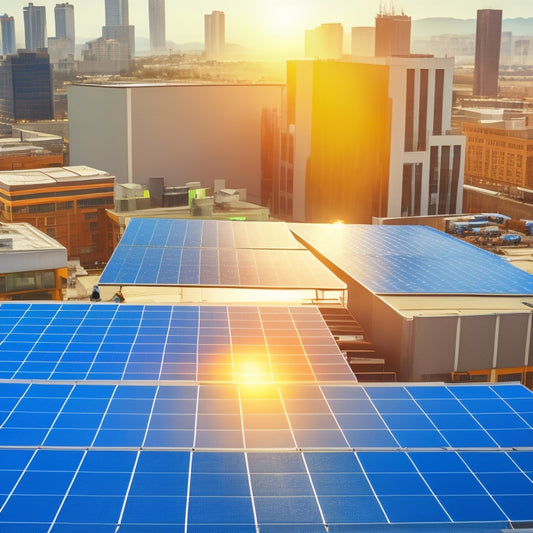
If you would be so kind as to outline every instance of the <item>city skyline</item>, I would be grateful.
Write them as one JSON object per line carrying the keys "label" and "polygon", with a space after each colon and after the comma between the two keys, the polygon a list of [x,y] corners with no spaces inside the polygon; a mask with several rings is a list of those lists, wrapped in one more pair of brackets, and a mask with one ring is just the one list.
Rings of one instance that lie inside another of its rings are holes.
{"label": "city skyline", "polygon": [[[176,43],[204,42],[204,15],[215,10],[224,11],[226,15],[226,33],[228,42],[253,47],[265,47],[274,42],[280,45],[303,45],[305,29],[332,22],[342,23],[346,33],[354,26],[372,26],[381,5],[389,9],[389,2],[363,3],[356,5],[347,0],[273,0],[269,3],[247,2],[243,0],[200,0],[192,5],[181,4],[175,0],[166,0],[167,39]],[[417,0],[406,0],[394,3],[396,13],[404,12],[414,20],[433,17],[450,17],[462,19],[475,19],[477,10],[486,8],[503,9],[503,18],[533,17],[533,4],[528,0],[501,0],[489,3],[476,0],[449,0],[445,9],[439,4]],[[104,0],[71,0],[75,7],[76,31],[78,44],[98,38],[105,23],[105,9]],[[130,24],[136,26],[136,36],[149,39],[148,0],[129,0]],[[14,17],[17,36],[17,46],[23,46],[24,40],[22,12],[28,2],[20,0],[4,0],[2,11]],[[48,35],[54,35],[52,10],[58,2],[50,0],[35,1],[35,5],[45,6],[48,13]]]}

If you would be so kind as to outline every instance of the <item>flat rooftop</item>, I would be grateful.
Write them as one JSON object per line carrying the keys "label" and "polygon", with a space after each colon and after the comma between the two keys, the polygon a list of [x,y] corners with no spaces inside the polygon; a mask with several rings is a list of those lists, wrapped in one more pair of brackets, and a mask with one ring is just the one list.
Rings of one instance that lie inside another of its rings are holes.
{"label": "flat rooftop", "polygon": [[24,223],[0,223],[0,242],[8,240],[12,240],[12,247],[8,248],[4,248],[0,246],[0,254],[45,250],[64,250],[65,248],[55,240],[44,233],[38,230],[30,224]]}
{"label": "flat rooftop", "polygon": [[104,171],[85,166],[71,166],[67,167],[55,167],[31,170],[13,171],[8,171],[0,172],[0,187],[4,187],[8,189],[12,187],[39,185],[50,185],[82,179],[86,180],[95,179],[106,179],[113,178],[113,176]]}

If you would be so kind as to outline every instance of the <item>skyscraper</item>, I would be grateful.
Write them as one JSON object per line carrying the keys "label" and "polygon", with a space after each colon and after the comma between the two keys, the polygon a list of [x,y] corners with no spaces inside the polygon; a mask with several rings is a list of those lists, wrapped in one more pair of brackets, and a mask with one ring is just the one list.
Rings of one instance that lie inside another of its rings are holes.
{"label": "skyscraper", "polygon": [[52,71],[49,56],[45,51],[34,51],[20,50],[18,54],[10,55],[0,61],[0,115],[9,122],[44,120],[54,119],[54,102],[52,78]]}
{"label": "skyscraper", "polygon": [[105,20],[106,24],[102,30],[102,37],[105,39],[113,39],[117,41],[121,44],[122,52],[122,59],[133,59],[135,56],[135,45],[134,26],[129,25],[129,7],[128,0],[105,0]]}
{"label": "skyscraper", "polygon": [[497,96],[498,90],[498,78],[500,54],[502,27],[502,10],[487,9],[477,10],[476,42],[473,92],[473,96]]}
{"label": "skyscraper", "polygon": [[381,13],[376,17],[375,24],[375,54],[377,57],[400,56],[408,56],[410,52],[411,24],[411,17],[404,14],[398,15],[391,13]]}
{"label": "skyscraper", "polygon": [[149,18],[150,40],[150,45],[152,54],[160,53],[166,49],[165,13],[165,0],[149,0]]}
{"label": "skyscraper", "polygon": [[106,26],[125,26],[129,25],[129,5],[128,0],[105,0],[105,20]]}
{"label": "skyscraper", "polygon": [[34,50],[47,48],[46,10],[44,6],[34,6],[34,4],[30,2],[27,6],[23,8],[25,36],[25,48],[28,50]]}
{"label": "skyscraper", "polygon": [[5,14],[2,16],[0,16],[1,30],[2,50],[2,54],[5,55],[16,54],[15,28],[14,21],[14,17]]}
{"label": "skyscraper", "polygon": [[204,18],[205,24],[205,49],[206,59],[210,60],[217,59],[223,56],[225,47],[225,16],[224,12],[218,11],[213,11],[210,15],[206,14]]}
{"label": "skyscraper", "polygon": [[71,39],[74,43],[75,39],[74,8],[74,5],[68,3],[57,4],[55,7],[55,19],[56,37],[61,38],[66,38]]}

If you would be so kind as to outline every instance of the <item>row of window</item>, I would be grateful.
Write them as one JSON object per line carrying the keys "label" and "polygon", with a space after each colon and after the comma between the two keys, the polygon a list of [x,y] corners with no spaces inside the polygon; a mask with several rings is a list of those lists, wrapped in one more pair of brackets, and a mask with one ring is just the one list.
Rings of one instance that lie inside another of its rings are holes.
{"label": "row of window", "polygon": [[7,274],[4,276],[0,276],[0,293],[5,293],[44,289],[55,289],[55,271],[36,271],[34,272],[24,272]]}
{"label": "row of window", "polygon": [[[47,213],[64,210],[72,210],[75,204],[71,201],[68,202],[48,203],[20,206],[15,206],[11,209],[14,214],[30,214]],[[110,207],[114,206],[114,197],[104,197],[102,198],[98,198],[80,199],[76,201],[77,208],[86,208],[106,206]],[[9,212],[9,205],[7,208]]]}

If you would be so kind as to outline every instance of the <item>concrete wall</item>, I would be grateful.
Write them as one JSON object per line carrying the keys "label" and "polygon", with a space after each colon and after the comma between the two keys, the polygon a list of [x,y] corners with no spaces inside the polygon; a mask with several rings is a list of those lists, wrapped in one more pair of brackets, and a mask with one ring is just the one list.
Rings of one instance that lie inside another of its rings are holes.
{"label": "concrete wall", "polygon": [[[227,188],[248,188],[248,200],[255,203],[261,202],[261,116],[263,108],[281,109],[283,85],[193,85],[161,86],[124,86],[116,87],[74,86],[69,89],[69,115],[71,126],[71,164],[84,164],[104,169],[117,176],[117,182],[147,183],[151,176],[164,176],[166,186],[179,186],[191,181],[199,181],[206,187],[212,186],[215,179],[225,179]],[[128,159],[131,167],[128,173]]]}
{"label": "concrete wall", "polygon": [[531,331],[532,315],[528,312],[523,313],[503,313],[490,315],[433,317],[415,317],[413,323],[413,369],[411,379],[418,380],[431,379],[431,375],[445,374],[451,372],[464,372],[496,368],[507,368],[533,365],[533,352],[531,344]]}
{"label": "concrete wall", "polygon": [[129,182],[130,174],[128,162],[128,120],[127,90],[119,88],[75,85],[70,85],[68,89],[70,160],[71,165],[83,165],[104,170],[117,177],[117,182]]}

